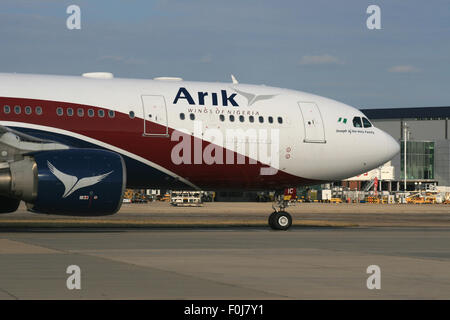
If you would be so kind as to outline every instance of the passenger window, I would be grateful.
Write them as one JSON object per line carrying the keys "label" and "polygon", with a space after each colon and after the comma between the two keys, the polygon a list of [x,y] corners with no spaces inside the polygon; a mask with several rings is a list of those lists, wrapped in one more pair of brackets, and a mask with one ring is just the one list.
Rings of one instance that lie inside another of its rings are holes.
{"label": "passenger window", "polygon": [[234,122],[235,118],[234,115],[230,115],[229,118],[230,122]]}
{"label": "passenger window", "polygon": [[364,117],[362,119],[364,128],[368,128],[373,126],[372,125],[368,119]]}
{"label": "passenger window", "polygon": [[245,122],[243,121],[245,120],[243,115],[240,115],[239,117],[239,121],[241,122]]}
{"label": "passenger window", "polygon": [[282,117],[278,117],[277,120],[278,118],[278,123],[281,124],[283,123],[283,121]]}
{"label": "passenger window", "polygon": [[67,111],[67,115],[69,116],[73,116],[73,109],[72,108],[68,108]]}
{"label": "passenger window", "polygon": [[26,106],[25,108],[25,112],[28,116],[29,115],[32,113],[32,110],[30,106]]}
{"label": "passenger window", "polygon": [[184,113],[180,113],[179,116],[181,120],[185,120],[185,114]]}
{"label": "passenger window", "polygon": [[259,122],[262,123],[264,122],[264,120],[263,116],[259,116]]}
{"label": "passenger window", "polygon": [[14,107],[14,111],[16,114],[20,114],[21,112],[21,107],[17,105]]}
{"label": "passenger window", "polygon": [[94,117],[95,113],[93,109],[89,109],[88,112],[88,116],[90,117]]}
{"label": "passenger window", "polygon": [[84,109],[80,108],[77,110],[77,113],[79,117],[83,117],[84,115]]}
{"label": "passenger window", "polygon": [[225,117],[222,113],[219,117],[221,119],[219,120],[223,122],[224,120],[225,122]]}
{"label": "passenger window", "polygon": [[191,120],[195,120],[195,115],[192,113],[190,113],[190,118]]}
{"label": "passenger window", "polygon": [[101,119],[102,118],[105,116],[105,111],[101,109],[99,110],[98,111],[98,115]]}
{"label": "passenger window", "polygon": [[111,110],[108,111],[108,115],[110,118],[114,118],[115,116],[115,111]]}
{"label": "passenger window", "polygon": [[38,105],[35,109],[36,114],[38,115],[42,115],[43,112],[41,107],[39,106]]}
{"label": "passenger window", "polygon": [[353,120],[353,126],[358,128],[362,128],[362,124],[361,119],[360,117],[354,117]]}
{"label": "passenger window", "polygon": [[62,116],[63,114],[63,109],[60,107],[58,107],[56,111],[58,116]]}
{"label": "passenger window", "polygon": [[10,110],[10,106],[6,105],[4,107],[4,112],[5,114],[9,114],[11,109]]}
{"label": "passenger window", "polygon": [[249,122],[252,123],[254,122],[254,116],[249,116]]}

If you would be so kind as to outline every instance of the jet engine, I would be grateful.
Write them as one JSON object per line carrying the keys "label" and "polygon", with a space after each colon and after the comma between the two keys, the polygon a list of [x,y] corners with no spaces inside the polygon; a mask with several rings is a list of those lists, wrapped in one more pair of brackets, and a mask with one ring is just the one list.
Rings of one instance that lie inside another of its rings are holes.
{"label": "jet engine", "polygon": [[29,210],[33,212],[77,216],[92,216],[113,214],[120,209],[123,199],[123,195],[126,184],[126,168],[123,158],[118,154],[113,152],[95,149],[68,149],[62,150],[45,151],[27,154],[22,160],[14,161],[0,168],[0,213],[16,211],[19,200],[25,201]]}
{"label": "jet engine", "polygon": [[21,200],[0,196],[0,214],[4,213],[8,213],[13,212],[17,210]]}

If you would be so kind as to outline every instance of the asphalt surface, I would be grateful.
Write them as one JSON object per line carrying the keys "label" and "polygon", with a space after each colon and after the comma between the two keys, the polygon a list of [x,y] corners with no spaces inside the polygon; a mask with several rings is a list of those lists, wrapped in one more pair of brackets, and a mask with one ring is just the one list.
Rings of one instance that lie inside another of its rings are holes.
{"label": "asphalt surface", "polygon": [[[17,212],[6,214],[0,214],[0,228],[13,227],[74,227],[78,226],[85,227],[199,227],[262,227],[267,226],[267,220],[269,215],[273,210],[270,203],[251,203],[247,202],[225,203],[205,203],[203,207],[174,207],[164,202],[157,202],[147,204],[124,204],[118,214],[102,217],[72,217],[38,214],[27,212],[25,206],[21,206]],[[288,208],[287,211],[293,215],[293,226],[355,226],[374,227],[378,226],[395,227],[450,227],[450,205],[410,205],[352,204],[336,204],[302,203]]]}
{"label": "asphalt surface", "polygon": [[[238,204],[218,205],[194,209],[190,208],[170,208],[158,203],[156,206],[126,206],[118,215],[104,218],[120,221],[114,228],[69,224],[65,227],[46,227],[45,221],[64,220],[64,217],[44,216],[21,212],[0,216],[0,299],[450,299],[450,234],[448,207],[415,207],[408,212],[396,212],[408,207],[356,206],[331,207],[321,205],[290,210],[299,222],[305,217],[316,222],[317,226],[297,224],[287,232],[273,231],[264,226],[179,227],[175,222],[185,218],[196,219],[211,219],[210,226],[225,220],[266,221],[271,204]],[[81,271],[81,290],[69,290],[65,284],[70,275],[65,272],[69,265],[78,265]],[[369,265],[378,265],[381,271],[381,289],[368,290],[366,283],[368,278],[367,269]],[[150,220],[150,224],[138,228],[118,227],[127,219],[132,220]],[[28,220],[27,225],[8,225],[12,218]],[[171,228],[153,227],[159,219],[171,224]],[[247,212],[236,214],[227,211],[248,206]],[[360,226],[363,221],[372,226]],[[303,213],[294,210],[308,210]]]}

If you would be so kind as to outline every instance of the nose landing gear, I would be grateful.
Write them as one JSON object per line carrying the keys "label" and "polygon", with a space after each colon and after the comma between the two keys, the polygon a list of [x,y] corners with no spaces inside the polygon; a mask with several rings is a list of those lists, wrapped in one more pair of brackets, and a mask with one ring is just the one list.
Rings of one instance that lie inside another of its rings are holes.
{"label": "nose landing gear", "polygon": [[268,220],[269,224],[270,227],[275,230],[287,230],[291,227],[292,223],[292,218],[290,214],[284,211],[277,212],[275,211],[270,215]]}
{"label": "nose landing gear", "polygon": [[292,218],[290,214],[285,211],[289,204],[289,201],[285,200],[281,197],[279,197],[276,202],[272,206],[275,211],[269,216],[268,222],[270,227],[275,230],[287,230],[291,227],[292,223]]}

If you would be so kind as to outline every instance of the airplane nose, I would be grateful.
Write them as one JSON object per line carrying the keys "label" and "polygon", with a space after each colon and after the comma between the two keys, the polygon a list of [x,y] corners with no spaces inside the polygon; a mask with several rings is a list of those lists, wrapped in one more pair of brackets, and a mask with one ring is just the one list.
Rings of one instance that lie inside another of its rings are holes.
{"label": "airplane nose", "polygon": [[390,160],[396,155],[400,152],[400,145],[392,136],[387,133],[383,131],[382,130],[383,139],[383,143],[381,153],[384,157],[386,162]]}

